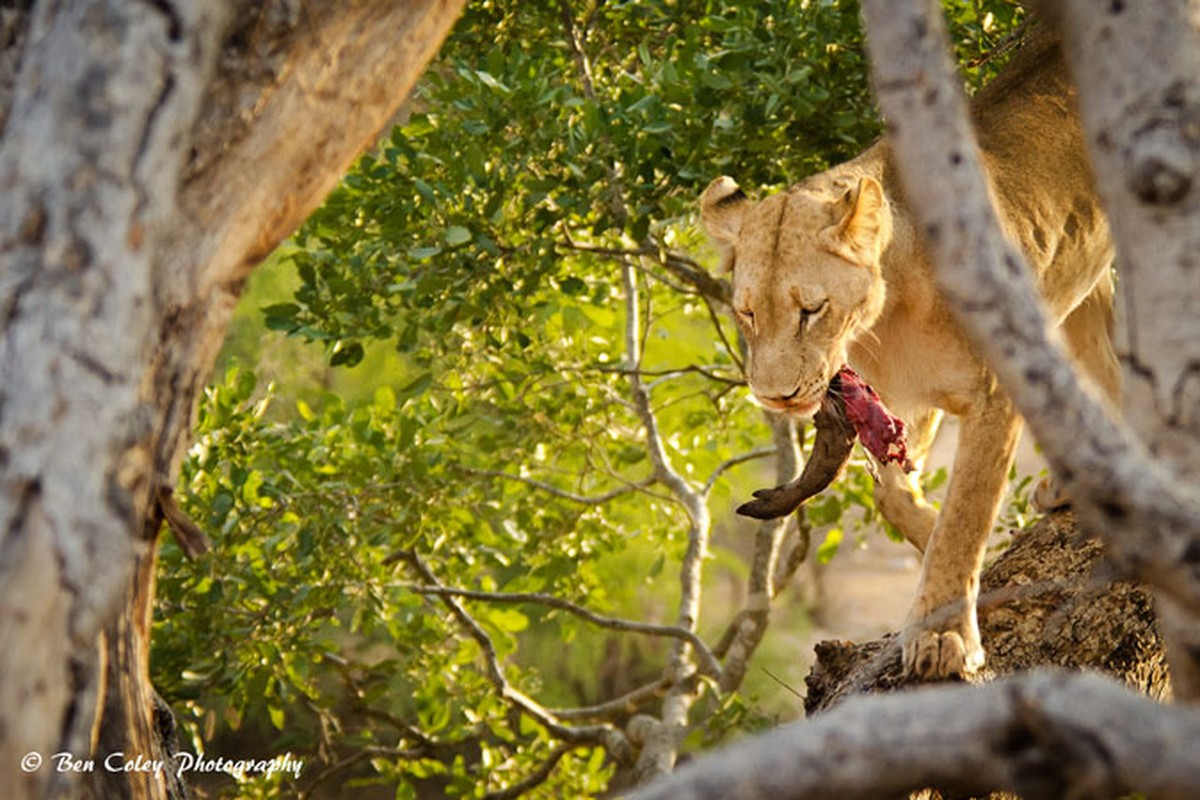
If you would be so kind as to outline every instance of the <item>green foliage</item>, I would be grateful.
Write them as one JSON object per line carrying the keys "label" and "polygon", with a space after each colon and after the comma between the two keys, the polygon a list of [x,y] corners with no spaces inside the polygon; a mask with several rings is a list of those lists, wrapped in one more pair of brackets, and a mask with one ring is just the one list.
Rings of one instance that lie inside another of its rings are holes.
{"label": "green foliage", "polygon": [[[441,599],[419,591],[430,580],[479,592],[544,593],[601,613],[662,622],[674,619],[689,519],[660,486],[644,487],[653,470],[643,424],[631,403],[622,267],[635,264],[642,301],[635,337],[666,457],[698,490],[717,472],[707,503],[716,516],[774,477],[724,465],[768,441],[767,428],[741,389],[737,344],[691,276],[710,255],[694,227],[692,206],[708,179],[727,172],[753,188],[782,186],[859,152],[880,130],[867,91],[857,5],[846,1],[734,3],[646,0],[563,11],[561,4],[472,3],[414,96],[407,118],[363,159],[264,273],[266,302],[250,312],[267,331],[320,345],[325,365],[301,366],[303,350],[272,359],[241,318],[224,374],[205,394],[179,494],[187,509],[214,539],[214,552],[191,564],[169,542],[163,549],[153,656],[155,683],[179,712],[194,744],[218,755],[249,746],[248,756],[304,753],[305,777],[353,796],[356,787],[381,784],[400,797],[484,797],[527,782],[526,797],[590,797],[602,794],[616,766],[595,742],[563,745],[548,727],[499,696],[487,655],[490,647],[510,686],[548,705],[583,706],[660,677],[668,645],[654,639],[618,637],[544,604]],[[844,482],[808,507],[809,521],[830,531],[818,556],[831,557],[840,533],[878,522],[866,472],[852,469]],[[699,748],[768,721],[749,699],[736,693],[715,696],[710,686],[688,745]],[[947,3],[963,55],[976,55],[1017,20],[1009,3]],[[245,783],[225,796],[291,797],[298,787],[279,775]],[[743,560],[717,542],[712,563],[744,576]],[[715,602],[700,632],[719,631],[730,616]],[[288,383],[262,386],[241,362]]]}
{"label": "green foliage", "polygon": [[601,6],[567,20],[555,4],[485,3],[471,6],[412,104],[409,119],[360,164],[296,238],[303,247],[291,255],[302,282],[294,301],[266,308],[266,325],[326,343],[331,359],[350,364],[362,339],[388,339],[420,364],[462,350],[461,329],[470,328],[476,349],[527,351],[531,306],[540,317],[562,316],[567,328],[587,325],[583,312],[605,307],[614,292],[611,267],[585,257],[571,245],[695,247],[694,232],[681,226],[706,182],[723,171],[735,174],[749,186],[782,186],[858,152],[880,129],[867,93],[857,6],[849,3],[801,3],[779,1],[749,4],[647,2]]}

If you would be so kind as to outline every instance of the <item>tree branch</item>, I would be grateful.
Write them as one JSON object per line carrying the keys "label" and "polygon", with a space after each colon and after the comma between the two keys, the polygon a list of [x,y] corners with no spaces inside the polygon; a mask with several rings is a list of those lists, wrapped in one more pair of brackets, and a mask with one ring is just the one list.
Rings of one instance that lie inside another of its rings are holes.
{"label": "tree branch", "polygon": [[873,800],[933,786],[973,795],[999,789],[1014,791],[1028,800],[1119,795],[1135,792],[1161,800],[1188,800],[1200,783],[1200,763],[1195,742],[1200,741],[1200,714],[1179,707],[1163,706],[1096,675],[1037,672],[979,687],[945,686],[894,694],[856,697],[812,720],[790,725],[748,739],[693,764],[631,796],[629,800],[801,800],[836,797],[840,800]]}
{"label": "tree branch", "polygon": [[714,277],[696,261],[684,255],[670,250],[656,243],[648,243],[635,247],[616,247],[585,244],[574,241],[568,236],[566,242],[562,246],[572,250],[619,258],[651,258],[669,272],[691,286],[696,292],[712,301],[726,305],[730,303],[731,289],[728,281]]}
{"label": "tree branch", "polygon": [[1103,405],[1083,387],[1043,311],[1022,254],[1002,233],[968,120],[966,102],[949,58],[942,12],[933,0],[867,0],[864,5],[876,92],[889,124],[889,138],[905,193],[936,266],[937,279],[969,337],[1013,398],[1074,502],[1082,523],[1105,536],[1111,556],[1134,574],[1195,610],[1200,610],[1200,581],[1188,553],[1200,552],[1200,505],[1195,492],[1183,487]]}
{"label": "tree branch", "polygon": [[713,471],[705,483],[701,491],[706,496],[710,493],[713,487],[723,474],[736,466],[749,462],[777,454],[778,450],[775,446],[767,446],[753,449],[737,456],[732,457],[719,464]]}
{"label": "tree branch", "polygon": [[[624,735],[610,725],[576,726],[565,726],[548,710],[509,683],[500,664],[498,655],[490,636],[453,597],[442,595],[440,600],[477,643],[483,652],[488,678],[502,699],[540,724],[552,735],[562,741],[573,744],[599,744],[604,746],[615,759],[622,762],[630,757],[630,747]],[[416,552],[410,550],[397,553],[398,557],[408,563],[432,589],[445,589]]]}
{"label": "tree branch", "polygon": [[515,800],[520,797],[526,792],[532,790],[546,781],[563,757],[570,751],[570,747],[560,746],[555,748],[542,764],[525,778],[501,790],[484,794],[482,800]]}
{"label": "tree branch", "polygon": [[567,491],[550,484],[523,476],[500,471],[467,469],[467,474],[485,477],[493,477],[522,483],[552,495],[581,505],[594,506],[603,505],[621,496],[648,488],[656,482],[656,478],[652,476],[643,479],[635,483],[631,483],[602,494],[592,496],[579,494]]}
{"label": "tree branch", "polygon": [[701,662],[702,671],[706,674],[719,679],[721,671],[720,664],[701,638],[692,631],[673,626],[652,624],[601,615],[577,604],[552,595],[540,593],[513,593],[470,590],[441,586],[425,586],[414,584],[400,583],[393,586],[418,593],[446,597],[458,597],[496,603],[511,604],[526,603],[542,605],[567,612],[583,619],[596,626],[622,632],[628,632],[683,641],[694,647]]}
{"label": "tree branch", "polygon": [[[639,337],[639,296],[636,272],[626,261],[621,270],[626,309],[625,332],[626,364],[631,373],[629,379],[635,410],[645,430],[645,440],[656,475],[686,509],[690,522],[685,553],[680,566],[680,598],[677,624],[681,628],[694,631],[697,623],[701,600],[702,564],[708,548],[711,522],[705,499],[671,464],[660,434],[648,391],[637,372],[640,368],[643,344]],[[688,645],[682,643],[673,648],[665,674],[672,684],[663,701],[660,719],[641,718],[645,728],[640,739],[643,745],[634,769],[634,781],[639,784],[655,776],[668,773],[674,766],[680,744],[688,726],[688,712],[696,695],[686,684],[694,671]]]}
{"label": "tree branch", "polygon": [[656,681],[644,685],[616,698],[591,706],[563,709],[554,709],[553,713],[559,718],[565,720],[592,719],[608,719],[616,717],[628,716],[640,710],[644,705],[663,696],[672,687],[669,678],[662,677]]}
{"label": "tree branch", "polygon": [[[1200,281],[1196,280],[1194,258],[1200,247],[1200,139],[1196,132],[1200,111],[1200,41],[1195,4],[1147,0],[1134,4],[1106,4],[1099,13],[1089,2],[1039,3],[1063,41],[1064,58],[1077,83],[1080,113],[1088,131],[1089,154],[1096,173],[1096,187],[1108,214],[1120,268],[1117,353],[1124,366],[1124,418],[1158,460],[1169,465],[1179,478],[1200,485],[1200,415],[1188,410],[1200,407],[1200,319],[1194,311],[1200,304]],[[1160,595],[1157,604],[1177,697],[1200,700],[1200,610],[1182,608],[1169,597]]]}

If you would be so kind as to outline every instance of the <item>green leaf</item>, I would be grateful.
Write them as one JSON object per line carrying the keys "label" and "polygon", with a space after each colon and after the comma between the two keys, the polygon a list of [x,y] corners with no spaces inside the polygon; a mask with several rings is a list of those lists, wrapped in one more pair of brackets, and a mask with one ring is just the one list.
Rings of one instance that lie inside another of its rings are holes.
{"label": "green leaf", "polygon": [[828,564],[836,554],[843,541],[844,535],[842,528],[832,528],[826,534],[821,544],[818,548],[816,554],[819,563],[824,564]]}
{"label": "green leaf", "polygon": [[420,375],[402,388],[397,395],[400,402],[415,398],[425,393],[432,386],[433,380],[433,375],[429,372],[425,372]]}
{"label": "green leaf", "polygon": [[414,248],[408,251],[409,257],[415,260],[425,260],[441,253],[442,249],[437,246],[423,246]]}
{"label": "green leaf", "polygon": [[444,233],[443,237],[447,244],[452,246],[456,246],[464,244],[472,239],[472,234],[468,228],[457,226],[450,226]]}

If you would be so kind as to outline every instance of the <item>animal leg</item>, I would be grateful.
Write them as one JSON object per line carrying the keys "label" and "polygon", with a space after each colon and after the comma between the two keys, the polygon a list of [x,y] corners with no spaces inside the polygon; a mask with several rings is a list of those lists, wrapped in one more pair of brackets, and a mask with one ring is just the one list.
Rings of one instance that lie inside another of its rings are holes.
{"label": "animal leg", "polygon": [[[1089,295],[1073,310],[1063,323],[1062,331],[1078,366],[1102,396],[1106,398],[1114,411],[1119,411],[1121,404],[1121,373],[1112,342],[1114,282],[1110,271],[1105,273]],[[1046,512],[1067,506],[1070,502],[1061,485],[1051,477],[1040,481],[1034,492],[1034,502],[1041,511]]]}
{"label": "animal leg", "polygon": [[1006,487],[1007,477],[1022,423],[1006,396],[990,376],[987,395],[971,412],[963,416],[947,498],[926,549],[916,596],[901,638],[905,673],[927,681],[969,675],[983,666],[984,658],[976,615],[976,603],[985,546]]}
{"label": "animal leg", "polygon": [[876,502],[883,516],[900,531],[903,536],[919,550],[924,552],[934,528],[938,512],[924,499],[919,480],[927,454],[935,436],[941,419],[941,412],[936,409],[928,409],[917,414],[907,426],[908,452],[915,469],[907,474],[899,463],[891,463],[878,467],[875,489]]}

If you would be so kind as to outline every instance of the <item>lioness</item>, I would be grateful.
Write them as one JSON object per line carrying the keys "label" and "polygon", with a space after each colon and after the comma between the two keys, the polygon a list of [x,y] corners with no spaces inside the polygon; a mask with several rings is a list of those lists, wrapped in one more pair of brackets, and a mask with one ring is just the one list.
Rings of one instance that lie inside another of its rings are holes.
{"label": "lioness", "polygon": [[[754,396],[767,408],[807,418],[816,411],[833,375],[848,362],[909,426],[909,452],[919,472],[906,473],[897,463],[877,467],[876,496],[878,508],[924,555],[918,589],[902,637],[904,671],[923,680],[968,675],[985,663],[975,612],[984,546],[997,514],[1022,423],[1006,395],[972,349],[941,294],[897,182],[886,140],[854,159],[756,203],[749,201],[731,177],[716,178],[701,197],[702,218],[711,237],[723,245],[732,275],[732,308],[749,344],[748,379]],[[1119,392],[1119,372],[1111,344],[1112,248],[1106,221],[1097,200],[1070,87],[1055,46],[1045,43],[1028,48],[972,102],[972,113],[996,202],[1009,235],[1023,247],[1046,303],[1083,368],[1111,399]],[[961,427],[947,497],[940,515],[922,498],[917,478],[943,411],[960,417]]]}

